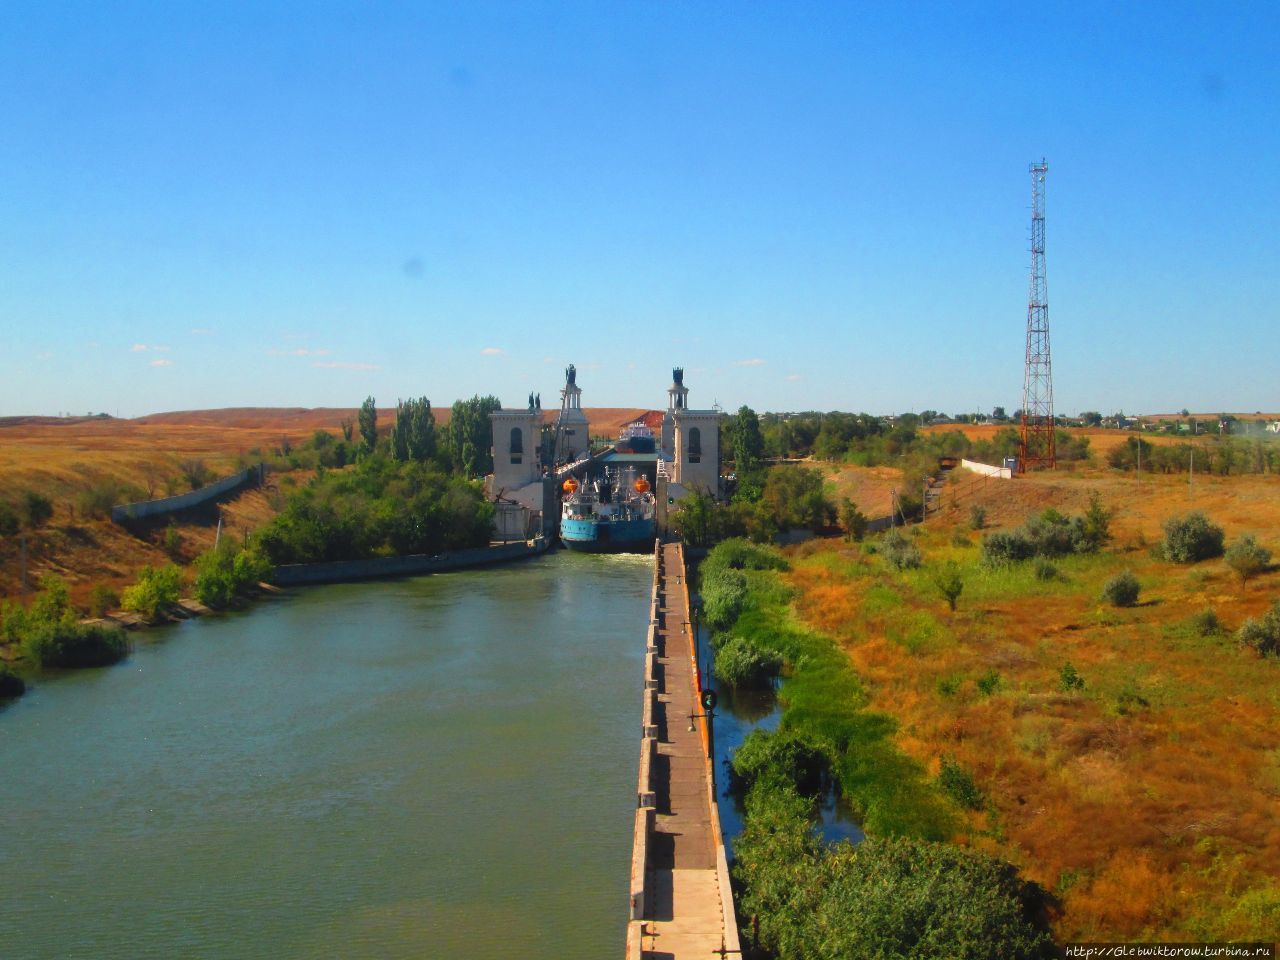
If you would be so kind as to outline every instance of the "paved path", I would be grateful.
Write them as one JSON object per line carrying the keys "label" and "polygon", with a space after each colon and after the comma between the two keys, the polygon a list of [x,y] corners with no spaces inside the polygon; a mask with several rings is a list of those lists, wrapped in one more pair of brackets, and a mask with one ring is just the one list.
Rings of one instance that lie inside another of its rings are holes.
{"label": "paved path", "polygon": [[641,941],[643,958],[711,958],[721,955],[726,909],[733,925],[733,904],[723,904],[717,875],[718,819],[713,823],[704,724],[699,718],[690,732],[690,714],[700,714],[684,579],[685,572],[678,544],[663,545],[663,583],[657,643],[660,684],[655,722],[658,728],[658,755],[654,771],[656,818],[646,885],[650,892]]}

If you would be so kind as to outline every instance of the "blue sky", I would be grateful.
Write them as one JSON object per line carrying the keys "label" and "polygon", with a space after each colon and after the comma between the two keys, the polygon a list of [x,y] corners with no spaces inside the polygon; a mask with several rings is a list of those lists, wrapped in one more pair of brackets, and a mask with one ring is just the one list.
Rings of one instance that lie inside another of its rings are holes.
{"label": "blue sky", "polygon": [[531,389],[554,398],[566,363],[575,361],[588,406],[663,406],[672,365],[684,365],[693,406],[962,412],[1020,405],[1028,271],[1029,161],[1047,157],[1047,261],[1057,409],[1278,410],[1280,7],[1274,3],[861,4],[667,3],[250,4],[6,2],[0,13],[0,414],[106,411],[127,416],[163,410],[239,405],[338,406],[424,394],[439,406],[480,391],[520,404]]}

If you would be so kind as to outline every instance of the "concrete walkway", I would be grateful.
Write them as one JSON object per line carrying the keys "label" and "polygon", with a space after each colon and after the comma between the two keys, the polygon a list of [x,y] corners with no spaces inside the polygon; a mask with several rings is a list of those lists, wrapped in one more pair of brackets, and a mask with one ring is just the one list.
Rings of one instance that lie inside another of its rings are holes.
{"label": "concrete walkway", "polygon": [[705,721],[695,716],[691,733],[690,716],[702,713],[698,699],[683,557],[678,544],[663,545],[663,579],[656,642],[660,682],[654,719],[658,729],[657,755],[653,772],[656,813],[646,884],[649,894],[641,941],[641,958],[709,958],[723,955],[725,927],[735,925],[732,903],[724,903],[717,865],[720,842],[718,818],[714,813],[707,758]]}

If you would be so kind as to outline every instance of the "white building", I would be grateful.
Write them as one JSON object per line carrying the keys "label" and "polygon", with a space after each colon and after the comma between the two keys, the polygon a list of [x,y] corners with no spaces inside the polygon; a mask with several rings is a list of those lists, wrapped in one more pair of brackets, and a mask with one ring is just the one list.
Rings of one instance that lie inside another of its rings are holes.
{"label": "white building", "polygon": [[669,405],[662,424],[661,451],[670,462],[670,495],[677,499],[694,487],[704,488],[718,498],[720,494],[720,422],[723,415],[717,410],[693,410],[688,408],[688,388],[683,385],[683,368],[673,370],[673,384],[668,390]]}

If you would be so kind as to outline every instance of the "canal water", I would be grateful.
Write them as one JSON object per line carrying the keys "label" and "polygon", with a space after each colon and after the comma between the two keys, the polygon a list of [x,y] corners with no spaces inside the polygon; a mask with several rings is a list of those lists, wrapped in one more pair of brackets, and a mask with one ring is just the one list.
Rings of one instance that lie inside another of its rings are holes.
{"label": "canal water", "polygon": [[[740,799],[732,788],[731,757],[752,730],[775,731],[781,720],[782,708],[775,691],[737,691],[717,680],[711,667],[714,657],[709,630],[699,626],[697,636],[698,656],[701,677],[710,677],[710,687],[716,691],[718,700],[713,724],[714,748],[716,759],[717,806],[727,853],[732,858],[733,841],[743,829],[744,810]],[[853,810],[835,793],[834,785],[818,803],[817,830],[826,842],[835,843],[845,840],[858,844],[864,836]]]}
{"label": "canal water", "polygon": [[0,714],[0,951],[7,958],[541,958],[617,956],[624,946],[647,601],[652,578],[650,557],[588,556],[563,552],[519,564],[415,579],[310,588],[260,603],[247,612],[198,620],[141,635],[130,658],[116,667],[44,679]]}

